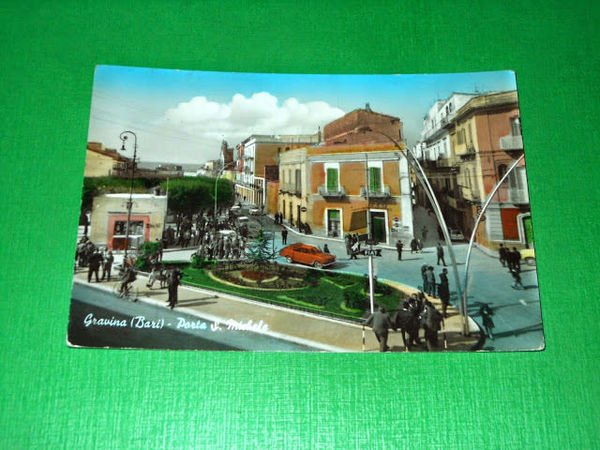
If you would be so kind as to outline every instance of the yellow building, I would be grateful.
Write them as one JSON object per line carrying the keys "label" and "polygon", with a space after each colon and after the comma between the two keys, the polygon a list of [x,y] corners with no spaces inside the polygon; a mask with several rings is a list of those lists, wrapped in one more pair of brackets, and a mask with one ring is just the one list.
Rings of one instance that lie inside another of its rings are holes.
{"label": "yellow building", "polygon": [[86,177],[95,177],[112,176],[114,175],[125,166],[129,159],[122,156],[115,149],[105,149],[102,143],[94,142],[88,142],[86,153],[86,161],[84,175]]}

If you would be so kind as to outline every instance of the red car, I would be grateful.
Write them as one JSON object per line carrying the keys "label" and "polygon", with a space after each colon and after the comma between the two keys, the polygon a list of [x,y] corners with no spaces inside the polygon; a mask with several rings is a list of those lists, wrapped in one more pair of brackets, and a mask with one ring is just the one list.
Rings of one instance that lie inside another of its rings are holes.
{"label": "red car", "polygon": [[321,250],[314,246],[300,243],[296,243],[283,248],[279,253],[280,255],[286,258],[287,262],[291,263],[293,262],[312,266],[316,268],[326,267],[332,265],[336,259],[334,255],[322,252]]}

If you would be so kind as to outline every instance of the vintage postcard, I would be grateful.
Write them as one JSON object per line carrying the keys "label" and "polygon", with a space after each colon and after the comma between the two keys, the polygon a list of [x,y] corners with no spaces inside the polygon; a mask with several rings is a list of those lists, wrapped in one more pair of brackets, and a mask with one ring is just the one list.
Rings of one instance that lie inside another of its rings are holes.
{"label": "vintage postcard", "polygon": [[410,75],[311,75],[209,72],[97,66],[94,79],[67,343],[74,347],[327,352],[480,351],[528,351],[544,349],[534,240],[516,79],[513,71]]}

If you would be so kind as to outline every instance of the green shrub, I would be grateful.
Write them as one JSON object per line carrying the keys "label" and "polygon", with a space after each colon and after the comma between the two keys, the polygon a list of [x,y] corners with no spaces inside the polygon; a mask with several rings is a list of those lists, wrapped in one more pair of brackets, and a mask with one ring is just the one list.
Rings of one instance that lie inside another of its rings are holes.
{"label": "green shrub", "polygon": [[351,290],[347,290],[343,292],[344,301],[347,307],[354,309],[364,309],[367,304],[365,297],[359,292]]}
{"label": "green shrub", "polygon": [[159,242],[144,242],[138,250],[138,254],[135,265],[137,269],[144,271],[149,271],[151,267],[150,261],[153,255],[157,253],[159,249]]}

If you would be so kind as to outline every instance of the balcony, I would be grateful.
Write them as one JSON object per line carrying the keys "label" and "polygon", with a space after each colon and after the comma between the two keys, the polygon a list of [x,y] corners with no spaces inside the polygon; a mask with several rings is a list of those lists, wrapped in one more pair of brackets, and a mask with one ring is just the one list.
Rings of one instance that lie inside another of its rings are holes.
{"label": "balcony", "polygon": [[523,150],[523,141],[521,135],[507,135],[499,139],[500,148],[507,151],[514,150]]}
{"label": "balcony", "polygon": [[302,193],[301,186],[298,186],[294,184],[288,183],[282,183],[280,186],[279,192],[283,194],[296,195],[294,196],[301,197]]}
{"label": "balcony", "polygon": [[390,189],[388,185],[382,185],[381,189],[373,190],[369,190],[367,193],[367,189],[362,185],[360,189],[360,196],[366,198],[368,193],[368,197],[373,199],[378,198],[390,198],[391,196]]}
{"label": "balcony", "polygon": [[328,198],[338,199],[346,196],[346,194],[345,190],[343,186],[340,186],[339,189],[333,190],[329,188],[325,185],[319,186],[318,193],[318,194],[327,199]]}
{"label": "balcony", "polygon": [[516,204],[529,204],[529,198],[528,194],[527,189],[510,188],[508,191],[509,202]]}

